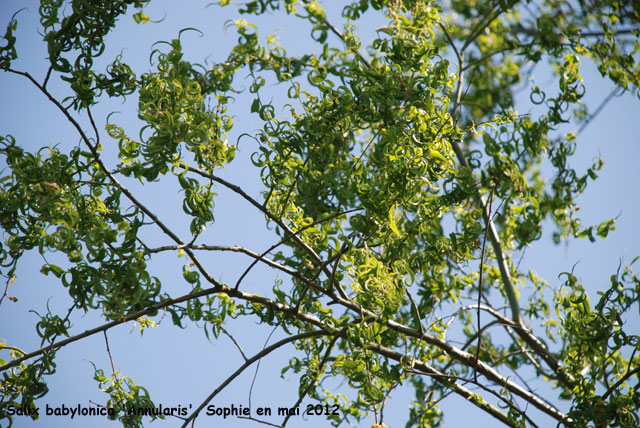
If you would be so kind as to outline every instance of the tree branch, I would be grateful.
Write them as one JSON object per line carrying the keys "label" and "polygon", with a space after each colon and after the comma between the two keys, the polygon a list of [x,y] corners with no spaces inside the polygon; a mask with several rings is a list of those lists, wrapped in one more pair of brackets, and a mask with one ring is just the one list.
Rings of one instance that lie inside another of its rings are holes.
{"label": "tree branch", "polygon": [[639,366],[634,369],[630,371],[629,371],[614,384],[610,386],[602,397],[603,400],[606,400],[607,397],[620,386],[628,379],[634,375],[640,373],[640,366]]}
{"label": "tree branch", "polygon": [[[348,45],[345,36],[334,26],[326,19],[325,15],[322,20],[325,25],[337,36],[340,38],[345,45]],[[361,62],[368,68],[372,68],[371,64],[364,58],[360,51],[356,49],[352,49],[356,54]],[[305,6],[308,2],[308,0],[302,0],[302,2]]]}
{"label": "tree branch", "polygon": [[180,297],[165,300],[147,308],[125,316],[113,321],[89,330],[61,341],[52,343],[40,349],[30,353],[26,353],[21,357],[10,362],[0,367],[0,372],[15,366],[26,360],[40,355],[50,350],[57,349],[84,338],[106,330],[129,321],[136,320],[141,317],[162,309],[190,300],[218,293],[224,293],[228,295],[239,299],[256,303],[269,307],[281,313],[285,313],[297,318],[301,321],[321,328],[325,325],[319,318],[299,311],[291,307],[254,294],[245,293],[241,291],[232,289],[227,285],[220,283],[220,285],[184,295]]}
{"label": "tree branch", "polygon": [[[481,254],[479,273],[478,290],[477,315],[477,325],[478,333],[477,337],[478,341],[476,351],[476,360],[480,359],[479,358],[479,354],[481,346],[482,337],[481,330],[481,311],[482,291],[484,264],[485,253],[487,236],[487,230],[489,225],[486,221]],[[489,201],[489,212],[491,212],[493,199],[494,187],[492,187],[490,196]],[[477,373],[478,372],[474,371],[474,379],[477,380]]]}
{"label": "tree branch", "polygon": [[221,288],[213,287],[213,288],[202,290],[196,293],[192,293],[173,299],[169,299],[147,308],[125,316],[113,321],[91,329],[79,334],[60,341],[52,343],[40,349],[30,353],[26,353],[21,357],[10,362],[0,367],[0,372],[16,366],[24,361],[42,354],[50,350],[60,348],[79,340],[110,329],[116,326],[139,318],[161,309],[184,302],[191,299],[200,297],[223,291]]}
{"label": "tree branch", "polygon": [[250,358],[232,374],[223,381],[191,414],[183,423],[182,428],[186,428],[188,424],[198,416],[198,415],[211,400],[247,368],[260,359],[283,346],[294,341],[311,337],[332,335],[328,331],[322,330],[317,330],[299,334],[285,338],[267,347]]}
{"label": "tree branch", "polygon": [[[557,420],[570,425],[571,421],[567,416],[535,395],[527,391],[507,378],[503,376],[494,369],[482,361],[476,361],[475,357],[471,354],[453,346],[444,340],[429,334],[421,334],[417,331],[392,320],[387,320],[386,325],[393,330],[408,336],[423,340],[428,343],[438,347],[444,351],[452,358],[464,364],[469,367],[473,367],[481,374],[493,382],[504,387],[512,393],[524,399],[545,413]],[[363,309],[365,316],[374,318],[376,316]]]}
{"label": "tree branch", "polygon": [[457,394],[461,396],[506,425],[513,428],[520,428],[520,425],[513,421],[499,409],[479,397],[466,388],[451,380],[451,377],[437,370],[425,362],[412,359],[408,362],[406,356],[382,345],[374,343],[368,343],[368,347],[374,351],[386,357],[402,363],[408,363],[413,367],[418,369],[423,373],[429,376],[446,387],[451,389]]}

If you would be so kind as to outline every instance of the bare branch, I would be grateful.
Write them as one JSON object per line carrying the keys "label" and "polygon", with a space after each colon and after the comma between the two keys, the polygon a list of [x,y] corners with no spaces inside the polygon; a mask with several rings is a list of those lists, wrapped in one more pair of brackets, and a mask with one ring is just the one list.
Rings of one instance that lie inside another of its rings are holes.
{"label": "bare branch", "polygon": [[588,116],[580,127],[577,132],[578,135],[581,135],[582,133],[587,127],[602,111],[607,105],[615,96],[619,96],[618,92],[620,87],[616,86],[614,90],[610,92],[608,96],[600,103],[593,113]]}
{"label": "bare branch", "polygon": [[183,423],[182,428],[186,428],[189,423],[194,420],[210,401],[247,368],[260,359],[285,345],[294,341],[311,337],[332,335],[328,332],[323,330],[318,330],[299,334],[285,338],[265,348],[250,358],[233,373],[222,382],[192,413]]}
{"label": "bare branch", "polygon": [[106,330],[103,330],[104,340],[105,338],[106,349],[110,362],[112,369],[112,374],[114,374],[115,376],[116,371],[112,355],[110,349],[108,338]]}
{"label": "bare branch", "polygon": [[450,45],[454,51],[454,52],[459,63],[460,63],[464,60],[463,59],[454,42],[445,26],[442,22],[438,22],[438,24],[443,31]]}
{"label": "bare branch", "polygon": [[[487,231],[489,226],[489,222],[487,220],[485,227],[480,263],[479,274],[478,288],[477,317],[477,325],[478,333],[477,337],[478,341],[476,351],[476,360],[478,360],[481,346],[482,335],[481,332],[481,309],[483,276],[484,268],[485,248],[486,250]],[[492,210],[492,205],[493,199],[494,187],[492,187],[490,196],[489,201],[489,212],[493,211]],[[477,373],[478,372],[474,371],[474,378],[477,382]]]}

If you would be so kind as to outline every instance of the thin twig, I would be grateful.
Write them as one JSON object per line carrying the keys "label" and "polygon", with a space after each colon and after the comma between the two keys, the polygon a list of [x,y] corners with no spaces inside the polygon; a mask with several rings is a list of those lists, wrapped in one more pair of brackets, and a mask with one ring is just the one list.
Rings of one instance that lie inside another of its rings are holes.
{"label": "thin twig", "polygon": [[[261,254],[261,258],[265,256],[276,248],[292,238],[296,238],[297,237],[300,242],[304,242],[297,236],[305,230],[333,219],[356,211],[362,210],[364,208],[355,208],[347,211],[335,213],[330,216],[320,220],[315,221],[310,224],[305,226],[294,232],[293,231],[288,235],[275,244],[270,247]],[[240,284],[246,276],[257,263],[259,259],[256,259],[242,274],[237,281],[234,288],[239,289]],[[322,259],[318,257],[317,263],[318,262],[328,277],[330,276],[330,272],[326,269],[327,263],[322,261]]]}
{"label": "thin twig", "polygon": [[[259,370],[262,360],[263,359],[259,357],[249,390],[248,395],[248,405],[251,410],[251,402],[253,389],[256,381]],[[284,318],[278,322],[278,323],[272,330],[267,337],[263,346],[263,352],[267,348],[267,344],[272,336],[282,324],[284,320]]]}
{"label": "thin twig", "polygon": [[247,359],[248,360],[242,348],[235,338],[223,327],[219,325],[220,330],[231,340],[238,350],[246,363]]}
{"label": "thin twig", "polygon": [[188,170],[219,183],[238,194],[264,214],[268,218],[273,221],[285,231],[288,236],[287,239],[292,239],[311,255],[312,258],[318,263],[322,263],[321,257],[307,244],[297,235],[304,229],[295,232],[280,219],[272,213],[250,196],[242,189],[240,187],[214,175],[194,167],[188,167]]}
{"label": "thin twig", "polygon": [[408,298],[409,299],[413,309],[415,315],[419,330],[423,335],[425,332],[424,328],[422,324],[422,318],[418,307],[415,301],[411,295],[410,292],[407,287],[403,283],[403,287]]}
{"label": "thin twig", "polygon": [[5,283],[5,288],[3,292],[2,296],[0,296],[0,305],[1,305],[5,297],[8,297],[11,301],[15,301],[18,299],[12,296],[8,296],[8,289],[13,283],[16,279],[17,275],[14,274],[7,278],[7,279]]}
{"label": "thin twig", "polygon": [[87,114],[96,137],[96,143],[100,139],[98,130],[94,120],[93,116],[89,107],[87,107]]}
{"label": "thin twig", "polygon": [[606,106],[615,96],[620,96],[617,93],[620,88],[616,87],[598,106],[592,114],[587,117],[577,132],[578,135],[581,135],[582,133],[587,127],[602,111]]}
{"label": "thin twig", "polygon": [[50,65],[47,72],[44,80],[42,86],[44,88],[46,88],[47,85],[53,68],[53,65]]}
{"label": "thin twig", "polygon": [[[317,382],[322,374],[323,369],[329,358],[334,346],[337,341],[339,337],[343,336],[346,330],[346,326],[331,339],[331,340],[323,357],[318,366],[317,371],[318,374],[316,379],[311,379],[305,389],[300,394],[298,399],[295,404],[290,408],[297,408],[308,394],[311,389]],[[291,413],[287,413],[287,414],[280,426],[284,428],[292,415]]]}
{"label": "thin twig", "polygon": [[449,43],[453,49],[457,59],[459,63],[463,61],[463,59],[448,31],[445,25],[441,23],[443,22],[438,22],[439,27],[440,26],[444,33]]}
{"label": "thin twig", "polygon": [[105,338],[106,350],[110,360],[110,362],[112,369],[112,374],[114,375],[116,374],[116,370],[114,364],[113,358],[111,353],[108,339],[106,330],[103,330],[104,340]]}
{"label": "thin twig", "polygon": [[639,366],[634,369],[630,371],[629,371],[614,384],[610,386],[602,397],[603,400],[606,400],[607,397],[621,385],[628,379],[634,375],[635,374],[640,373],[640,366]]}
{"label": "thin twig", "polygon": [[183,423],[182,428],[186,428],[188,424],[198,416],[198,415],[211,400],[248,367],[265,356],[287,344],[294,341],[312,337],[330,335],[330,333],[324,330],[317,330],[303,333],[285,338],[262,350],[250,358],[233,373],[222,382],[191,414]]}
{"label": "thin twig", "polygon": [[244,254],[271,267],[288,274],[293,277],[303,281],[306,279],[298,272],[288,267],[278,263],[266,257],[244,247],[238,246],[205,245],[191,244],[185,244],[183,245],[171,245],[152,248],[148,248],[145,250],[149,253],[157,253],[167,251],[174,251],[187,249],[209,251],[231,252],[235,252]]}
{"label": "thin twig", "polygon": [[[469,45],[475,41],[475,40],[480,34],[484,29],[491,25],[491,23],[501,15],[503,11],[499,9],[492,18],[491,16],[492,12],[496,9],[491,8],[486,16],[481,19],[466,39],[464,44],[460,51],[462,55],[463,55]],[[486,19],[486,23],[484,22]]]}
{"label": "thin twig", "polygon": [[[481,312],[480,308],[482,300],[482,289],[483,279],[484,261],[489,223],[492,220],[488,217],[485,221],[485,228],[482,249],[480,262],[479,275],[477,310],[477,329],[480,333],[481,327]],[[478,334],[478,341],[476,351],[476,361],[478,361],[481,346],[482,334]],[[492,210],[492,205],[494,190],[495,186],[492,186],[489,201],[489,212],[493,211]],[[477,372],[474,368],[474,380],[477,381]]]}

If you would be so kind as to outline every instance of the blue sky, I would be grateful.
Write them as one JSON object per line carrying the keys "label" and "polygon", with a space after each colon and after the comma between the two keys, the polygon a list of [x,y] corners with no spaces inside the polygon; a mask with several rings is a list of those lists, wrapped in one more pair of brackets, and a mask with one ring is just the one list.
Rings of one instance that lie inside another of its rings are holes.
{"label": "blue sky", "polygon": [[[555,247],[548,233],[525,252],[521,266],[535,270],[553,285],[559,285],[558,273],[574,269],[594,298],[596,291],[604,288],[622,258],[628,263],[640,252],[638,220],[640,213],[637,186],[640,181],[638,127],[640,116],[637,99],[630,93],[613,99],[578,138],[578,150],[571,166],[586,168],[599,153],[605,163],[599,179],[588,186],[586,194],[579,198],[584,225],[596,224],[619,215],[615,230],[607,240],[594,242],[572,240]],[[130,323],[108,331],[109,345],[117,371],[148,388],[155,402],[164,406],[197,406],[223,379],[243,362],[239,353],[226,337],[210,344],[199,327],[193,325],[183,330],[174,327],[168,315],[157,328],[146,330],[142,338]],[[205,8],[206,2],[155,1],[146,11],[153,21],[166,16],[160,24],[135,25],[129,15],[109,39],[103,65],[120,52],[138,74],[149,69],[148,58],[154,41],[173,39],[181,28],[194,27],[205,33],[203,37],[192,31],[182,37],[187,57],[197,62],[222,60],[235,41],[234,31],[223,31],[224,22],[236,18],[235,8]],[[23,78],[0,73],[0,134],[12,134],[22,146],[32,151],[46,145],[75,146],[79,137],[54,107]],[[29,352],[40,347],[33,330],[38,318],[29,309],[44,313],[48,304],[53,312],[64,313],[71,302],[63,287],[38,273],[43,260],[37,254],[28,254],[21,263],[17,279],[8,292],[19,299],[16,304],[6,300],[0,308],[0,338]],[[59,350],[57,374],[47,379],[51,391],[40,403],[41,407],[105,402],[106,396],[98,390],[90,361],[107,372],[111,372],[104,336],[99,334]],[[261,252],[273,242],[275,235],[264,228],[264,218],[237,196],[220,187],[216,203],[216,222],[202,238],[209,244],[243,245]],[[31,72],[41,81],[46,70],[46,50],[37,32],[37,4],[33,1],[4,0],[0,5],[0,24],[3,29],[13,13],[26,3],[28,8],[19,14],[17,69]],[[262,361],[252,392],[252,405],[273,407],[292,406],[297,399],[297,380],[280,380],[280,370],[292,352],[283,348]],[[163,220],[187,237],[188,229],[177,188],[159,184],[142,186],[132,182],[126,184],[161,215]],[[277,28],[287,52],[300,52],[308,47],[308,28],[304,23],[273,16],[246,18],[257,24],[263,36]],[[238,157],[221,175],[258,197],[261,187],[256,169],[248,162],[254,144],[247,138],[241,143]],[[182,260],[167,252],[156,257],[149,267],[172,295],[183,295],[189,290],[181,275]],[[492,426],[494,422],[457,398],[450,398],[442,404],[446,414],[443,427],[456,427],[473,421],[475,427]],[[240,342],[248,355],[261,350],[271,330],[245,320],[229,324],[229,329]],[[18,418],[15,427],[111,427],[117,425],[100,417],[73,419],[43,416],[39,421]],[[215,254],[206,260],[215,277],[225,282],[232,282],[250,261],[244,256]],[[612,91],[612,86],[601,78],[594,66],[585,60],[582,71],[587,89],[586,101],[593,109]],[[109,111],[121,111],[111,119],[136,135],[135,100],[126,105],[105,101],[94,112],[102,126]],[[246,405],[255,370],[249,370],[211,403],[217,405]],[[393,395],[385,413],[385,423],[395,427],[404,426],[411,394],[404,388]],[[230,142],[243,132],[251,132],[261,125],[248,114],[248,102],[241,97],[232,105],[235,127]],[[277,275],[267,269],[257,269],[246,279],[247,288],[266,295]],[[78,333],[103,323],[95,314],[73,314],[73,332]],[[204,417],[196,426],[257,427],[254,422]],[[318,418],[305,421],[297,418],[291,426],[326,426]],[[53,93],[61,97],[68,93],[60,81],[51,81]],[[180,426],[177,419],[152,422],[151,427]],[[265,94],[277,97],[285,89],[268,85]],[[169,244],[161,235],[148,237],[155,246]],[[534,76],[541,87],[547,80],[543,69]],[[365,21],[368,27],[361,30],[365,35],[378,25],[378,21]],[[269,344],[282,337],[276,331]],[[113,167],[115,158],[106,156]],[[103,133],[105,147],[109,138]]]}

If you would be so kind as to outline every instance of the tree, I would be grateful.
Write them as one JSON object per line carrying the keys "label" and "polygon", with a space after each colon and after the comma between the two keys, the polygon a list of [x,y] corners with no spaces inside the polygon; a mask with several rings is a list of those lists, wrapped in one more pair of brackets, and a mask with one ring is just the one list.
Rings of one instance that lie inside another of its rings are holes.
{"label": "tree", "polygon": [[[35,251],[42,256],[41,273],[57,280],[74,302],[64,313],[40,313],[36,331],[42,346],[33,352],[3,344],[0,416],[15,421],[17,410],[28,413],[48,391],[46,377],[56,371],[56,353],[64,347],[124,323],[136,323],[143,332],[167,314],[175,325],[197,324],[211,341],[229,335],[229,327],[248,317],[281,335],[252,356],[241,351],[242,364],[198,406],[182,414],[184,427],[201,420],[208,405],[232,380],[284,346],[293,354],[280,366],[299,382],[297,408],[304,402],[320,403],[319,412],[336,426],[372,418],[381,427],[385,402],[401,384],[415,392],[406,426],[437,426],[443,418],[442,399],[454,393],[507,426],[630,427],[639,425],[640,343],[626,316],[638,309],[640,281],[628,264],[611,276],[611,285],[591,302],[578,276],[568,267],[560,287],[552,288],[532,270],[521,270],[515,255],[541,239],[544,228],[552,228],[554,241],[604,238],[614,227],[614,218],[589,227],[580,222],[576,200],[603,165],[599,158],[585,171],[572,170],[569,161],[581,136],[566,124],[586,124],[593,118],[582,101],[585,91],[579,65],[588,57],[619,90],[640,93],[639,35],[640,5],[623,1],[492,1],[362,0],[326,8],[314,1],[255,0],[237,7],[241,16],[227,24],[239,37],[226,57],[203,63],[187,60],[182,41],[191,28],[154,45],[146,72],[128,63],[124,52],[107,57],[109,36],[125,18],[145,26],[156,26],[144,12],[150,0],[112,0],[99,7],[89,0],[41,0],[39,29],[48,52],[48,70],[22,70],[15,66],[21,53],[15,36],[21,17],[18,12],[9,22],[0,51],[0,69],[31,84],[74,130],[79,139],[29,152],[9,133],[0,136],[0,151],[6,163],[0,190],[0,262],[6,286],[0,303],[8,304],[20,259]],[[214,223],[216,191],[233,192],[261,215],[275,238],[265,251],[234,245],[214,245],[207,227]],[[149,393],[128,375],[95,367],[95,379],[108,398],[101,409],[127,426],[142,426],[143,416],[128,410],[157,408]],[[281,14],[307,22],[311,41],[300,54],[289,54],[275,34],[262,39],[252,20]],[[251,140],[251,163],[243,171],[260,177],[262,190],[253,194],[220,174],[244,139]],[[178,253],[188,291],[176,295],[150,268],[153,259],[166,252]],[[234,251],[254,260],[232,283],[221,282],[211,254]],[[179,187],[180,202],[155,206],[143,202],[144,189],[156,183]],[[127,130],[117,115],[95,115],[111,99],[136,108],[139,129]],[[274,269],[278,276],[258,293],[244,279],[259,265]],[[530,80],[535,66],[546,67],[558,87],[546,91]],[[105,323],[83,332],[72,327],[82,313],[98,313]],[[233,117],[251,112],[260,126],[237,129]],[[188,219],[189,230],[165,220],[175,209]],[[359,35],[373,22],[381,22],[367,45]],[[281,426],[290,424],[291,414],[278,419],[249,416]],[[50,89],[54,78],[65,83],[68,96]],[[345,386],[326,387],[331,378],[343,379]],[[518,114],[519,106],[531,106],[528,114]],[[523,379],[535,375],[535,389]],[[230,7],[222,0],[215,7]]]}

